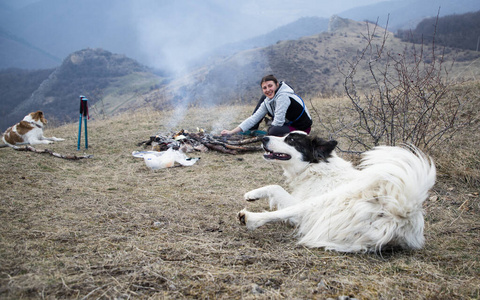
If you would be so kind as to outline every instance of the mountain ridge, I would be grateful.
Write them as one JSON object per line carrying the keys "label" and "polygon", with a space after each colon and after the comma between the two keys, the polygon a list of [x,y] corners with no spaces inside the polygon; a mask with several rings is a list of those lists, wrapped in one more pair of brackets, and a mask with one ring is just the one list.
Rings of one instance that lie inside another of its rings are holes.
{"label": "mountain ridge", "polygon": [[[85,49],[70,54],[33,93],[28,99],[1,120],[0,125],[5,128],[18,121],[31,111],[41,109],[59,121],[66,122],[74,120],[77,116],[79,94],[87,96],[95,116],[99,117],[146,106],[156,109],[170,109],[181,106],[199,105],[208,106],[232,103],[255,103],[262,94],[258,85],[260,78],[267,74],[275,74],[279,80],[286,80],[301,97],[320,94],[327,95],[343,93],[344,74],[365,46],[366,41],[367,25],[372,30],[376,25],[366,22],[359,22],[334,16],[330,20],[329,31],[293,40],[279,41],[274,45],[242,51],[216,60],[177,78],[169,78],[154,73],[153,70],[124,55],[112,53],[102,49]],[[467,62],[479,57],[479,53],[463,50],[448,49],[447,59],[451,60],[456,56],[458,61]],[[399,53],[413,44],[402,41],[391,32],[386,32],[390,49]],[[357,69],[357,76],[368,78],[367,66]],[[369,83],[363,80],[359,86],[367,87]],[[377,28],[377,32],[383,32],[383,28]]]}
{"label": "mountain ridge", "polygon": [[[106,103],[102,103],[102,111],[98,111],[98,114],[113,114],[120,104],[115,103],[115,98],[122,99],[128,99],[136,95],[145,93],[149,90],[155,88],[163,79],[155,74],[147,67],[123,55],[117,54],[101,49],[84,49],[70,54],[59,67],[55,68],[40,84],[26,100],[20,102],[8,113],[3,114],[0,125],[3,129],[21,120],[23,116],[32,111],[41,110],[57,122],[68,122],[74,120],[77,116],[79,95],[84,95],[91,100],[88,105],[92,106],[106,98],[113,99]],[[107,88],[118,85],[116,89],[112,90]]]}
{"label": "mountain ridge", "polygon": [[[93,0],[77,1],[50,0],[37,2],[16,10],[0,9],[0,30],[8,32],[13,39],[6,36],[0,37],[2,45],[0,49],[0,68],[18,67],[27,69],[50,68],[59,66],[63,58],[79,49],[92,48],[101,48],[133,58],[143,64],[160,69],[171,67],[172,56],[177,51],[183,52],[182,44],[196,36],[190,38],[165,36],[156,31],[159,41],[148,46],[154,49],[153,54],[146,50],[144,43],[156,36],[146,36],[138,31],[140,26],[154,30],[160,26],[175,24],[172,18],[184,16],[178,15],[170,16],[157,5],[150,11],[133,0],[129,0],[120,5],[114,0],[97,1]],[[443,0],[412,0],[408,1],[387,1],[338,13],[340,17],[360,21],[368,20],[374,22],[379,18],[381,26],[390,15],[389,29],[394,30],[408,26],[412,28],[425,17],[435,16],[438,11],[437,2],[442,4],[441,15],[480,10],[480,2],[476,0],[459,0],[454,2]],[[328,18],[310,15],[272,30],[267,34],[261,35],[225,45],[220,44],[212,48],[229,55],[237,51],[255,47],[264,47],[275,43],[280,40],[296,39],[300,37],[315,34],[309,30],[318,26],[318,30],[325,31]],[[226,20],[226,15],[231,11],[219,2],[215,6],[201,5],[195,1],[188,0],[188,4],[183,9],[183,14],[192,13],[194,17],[191,23],[180,18],[178,26],[172,26],[172,30],[181,25],[181,22],[188,22],[184,25],[195,26],[195,21],[200,22],[196,17],[200,15],[210,16],[213,9],[219,9],[219,16],[208,18],[208,26],[217,28],[221,25],[220,21],[228,21],[227,24],[235,24],[238,19]],[[132,19],[134,15],[149,16],[152,14],[153,23],[139,23]],[[285,28],[305,22],[301,33],[287,32]],[[203,62],[205,57],[218,55],[218,53],[206,51],[203,55],[188,63]],[[231,35],[230,30],[213,39],[216,43]],[[205,45],[194,45],[199,51],[210,45],[211,41]],[[232,27],[238,35],[244,30]],[[26,43],[18,43],[14,40],[22,40]],[[133,7],[140,11],[132,11]],[[161,23],[164,18],[166,23]]]}

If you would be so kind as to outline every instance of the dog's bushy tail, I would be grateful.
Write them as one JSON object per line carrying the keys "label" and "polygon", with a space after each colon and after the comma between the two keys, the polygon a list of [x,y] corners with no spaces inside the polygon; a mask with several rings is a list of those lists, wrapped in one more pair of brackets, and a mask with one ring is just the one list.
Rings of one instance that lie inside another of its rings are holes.
{"label": "dog's bushy tail", "polygon": [[369,151],[364,154],[360,167],[361,168],[382,177],[387,180],[393,183],[398,187],[401,188],[409,200],[410,205],[420,206],[428,196],[428,192],[434,185],[436,178],[436,170],[435,165],[432,159],[428,157],[416,147],[412,145],[405,145],[401,147],[395,147],[381,146],[375,147],[373,151]]}
{"label": "dog's bushy tail", "polygon": [[[396,230],[397,242],[410,248],[417,249],[422,247],[424,242],[423,233],[424,222],[423,217],[423,203],[428,197],[429,191],[435,183],[436,177],[436,170],[434,162],[417,148],[411,145],[405,145],[401,147],[392,147],[380,146],[371,151],[365,153],[360,166],[362,169],[378,179],[387,182],[385,193],[386,198],[394,199],[394,201],[385,201],[386,210],[390,212],[398,221],[398,229],[403,228],[400,230]],[[405,236],[398,236],[400,234]]]}

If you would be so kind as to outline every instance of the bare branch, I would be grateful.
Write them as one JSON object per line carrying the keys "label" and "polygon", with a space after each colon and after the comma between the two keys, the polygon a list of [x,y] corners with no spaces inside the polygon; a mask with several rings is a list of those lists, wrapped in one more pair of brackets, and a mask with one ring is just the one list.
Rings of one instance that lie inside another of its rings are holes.
{"label": "bare branch", "polygon": [[[379,39],[377,32],[379,28],[377,22],[372,29],[367,21],[365,38],[366,44],[352,62],[348,62],[349,67],[348,71],[339,70],[344,76],[344,89],[350,102],[349,106],[345,108],[345,112],[350,112],[357,121],[347,122],[346,116],[339,117],[336,135],[347,139],[351,144],[349,149],[360,147],[366,150],[380,144],[395,145],[399,143],[410,143],[426,150],[440,144],[469,123],[468,119],[461,117],[465,106],[460,99],[450,92],[455,85],[448,77],[450,68],[445,66],[445,49],[438,51],[435,42],[436,24],[434,30],[434,36],[431,47],[427,48],[423,43],[418,46],[406,44],[401,54],[386,50],[389,33],[386,27]],[[360,94],[357,84],[356,74],[362,64],[366,67],[372,83],[370,89]]]}

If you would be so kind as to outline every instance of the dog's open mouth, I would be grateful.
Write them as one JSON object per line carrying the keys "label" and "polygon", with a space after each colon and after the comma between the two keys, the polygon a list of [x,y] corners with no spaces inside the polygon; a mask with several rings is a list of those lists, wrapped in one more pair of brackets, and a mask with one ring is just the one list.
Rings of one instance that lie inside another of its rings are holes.
{"label": "dog's open mouth", "polygon": [[266,159],[275,160],[287,160],[291,159],[291,156],[288,154],[284,153],[280,153],[271,151],[266,148],[264,148],[265,150],[264,158]]}

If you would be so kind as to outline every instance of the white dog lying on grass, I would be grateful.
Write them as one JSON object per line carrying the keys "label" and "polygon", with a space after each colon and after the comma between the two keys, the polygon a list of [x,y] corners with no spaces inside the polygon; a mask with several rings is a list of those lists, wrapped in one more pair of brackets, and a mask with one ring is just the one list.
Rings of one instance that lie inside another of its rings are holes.
{"label": "white dog lying on grass", "polygon": [[288,220],[295,224],[300,243],[309,247],[317,247],[344,252],[371,251],[379,251],[386,246],[399,246],[404,248],[419,249],[424,245],[424,224],[422,204],[435,183],[436,173],[434,162],[414,147],[378,147],[365,153],[358,169],[335,154],[336,141],[328,141],[299,132],[293,132],[283,137],[268,136],[263,139],[264,158],[282,166],[292,191],[291,195],[278,185],[272,185],[253,190],[245,194],[245,199],[250,202],[264,197],[269,200],[271,210],[275,207],[279,210],[259,213],[242,210],[237,214],[241,223],[251,230],[255,229],[269,222]]}

